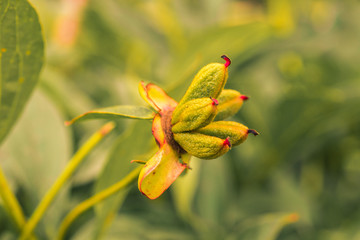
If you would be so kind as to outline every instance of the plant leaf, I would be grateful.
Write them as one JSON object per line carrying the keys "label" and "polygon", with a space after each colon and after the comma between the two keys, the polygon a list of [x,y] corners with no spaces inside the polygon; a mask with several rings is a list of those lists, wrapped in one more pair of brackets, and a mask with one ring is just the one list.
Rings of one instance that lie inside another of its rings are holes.
{"label": "plant leaf", "polygon": [[39,73],[43,63],[44,50],[44,46],[41,29],[37,14],[30,4],[24,0],[13,1],[11,0],[2,0],[0,4],[0,24],[1,28],[0,33],[0,143],[4,140],[7,135],[19,116],[23,108],[35,86],[38,80]]}
{"label": "plant leaf", "polygon": [[141,106],[132,106],[121,105],[117,106],[109,107],[93,110],[85,113],[65,123],[66,125],[70,125],[78,121],[94,119],[100,119],[115,120],[121,118],[145,119],[151,119],[153,118],[155,114],[151,109],[152,108]]}
{"label": "plant leaf", "polygon": [[[149,217],[145,217],[141,215],[130,214],[126,213],[122,213],[119,215],[114,216],[114,220],[112,224],[109,228],[107,232],[103,235],[101,239],[112,240],[116,240],[121,238],[125,236],[125,239],[135,240],[136,239],[159,240],[173,240],[177,239],[186,240],[193,240],[198,238],[193,236],[191,231],[188,229],[184,229],[181,224],[179,224],[172,219],[166,218],[166,224],[162,224],[153,220],[153,215],[148,214]],[[72,240],[95,239],[100,239],[96,238],[92,235],[92,230],[98,226],[95,220],[89,220],[79,229],[77,231],[71,238]],[[171,213],[169,213],[169,214],[171,218]]]}
{"label": "plant leaf", "polygon": [[[115,183],[123,178],[138,165],[135,163],[131,163],[131,160],[138,159],[146,159],[152,154],[151,149],[155,149],[155,142],[151,133],[151,122],[135,121],[133,125],[123,134],[116,140],[108,157],[107,162],[95,185],[95,194]],[[95,206],[96,220],[96,227],[94,230],[96,239],[100,238],[100,235],[104,233],[109,225],[111,224],[111,220],[117,210],[121,205],[127,195],[128,191],[127,188]]]}
{"label": "plant leaf", "polygon": [[194,157],[195,159],[191,161],[191,170],[187,171],[186,175],[180,177],[173,183],[172,190],[174,204],[177,210],[181,217],[182,217],[187,221],[191,221],[194,217],[193,208],[193,204],[196,194],[198,190],[200,175],[200,171],[202,163],[202,160]]}
{"label": "plant leaf", "polygon": [[[267,40],[271,37],[271,31],[269,25],[264,23],[259,22],[233,26],[211,28],[205,31],[200,31],[198,35],[194,36],[191,40],[191,44],[188,50],[181,56],[171,65],[164,79],[172,79],[169,85],[164,87],[170,95],[176,99],[180,98],[186,91],[197,71],[202,67],[211,62],[223,62],[220,56],[227,53],[231,60],[232,58],[232,64],[229,70],[234,69],[259,53]],[[230,72],[229,81],[232,82],[233,75]]]}
{"label": "plant leaf", "polygon": [[[63,124],[63,119],[53,104],[39,91],[35,91],[18,122],[9,136],[0,149],[0,158],[6,174],[10,181],[14,181],[19,187],[21,194],[20,202],[24,207],[24,213],[31,213],[45,194],[61,172],[70,156],[70,152],[71,140],[66,128]],[[63,188],[55,201],[49,209],[44,217],[42,226],[48,234],[49,239],[52,239],[51,234],[55,233],[53,230],[61,217],[63,216],[63,212],[66,207],[67,194],[67,188]]]}
{"label": "plant leaf", "polygon": [[272,213],[270,214],[266,214],[243,221],[239,227],[238,225],[238,231],[227,239],[262,240],[275,240],[278,236],[281,231],[286,225],[297,222],[300,216],[296,213]]}
{"label": "plant leaf", "polygon": [[200,176],[198,186],[197,194],[195,204],[196,202],[196,207],[199,211],[199,216],[207,220],[209,224],[213,224],[213,228],[202,229],[208,232],[207,234],[215,235],[216,234],[216,237],[222,237],[218,234],[222,233],[214,226],[218,226],[221,222],[224,216],[224,210],[229,205],[228,199],[232,199],[234,193],[232,191],[231,186],[231,173],[227,172],[226,165],[229,160],[226,154],[212,161],[208,161],[201,164]]}

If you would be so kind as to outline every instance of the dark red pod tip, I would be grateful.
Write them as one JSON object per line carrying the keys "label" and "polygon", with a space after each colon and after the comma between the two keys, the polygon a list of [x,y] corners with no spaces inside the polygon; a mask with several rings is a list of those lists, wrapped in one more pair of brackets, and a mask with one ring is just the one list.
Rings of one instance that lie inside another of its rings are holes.
{"label": "dark red pod tip", "polygon": [[228,137],[224,140],[223,145],[225,146],[229,146],[230,149],[231,147],[230,137]]}
{"label": "dark red pod tip", "polygon": [[248,129],[248,133],[251,133],[255,136],[259,135],[259,134],[256,130],[252,129]]}
{"label": "dark red pod tip", "polygon": [[240,98],[241,99],[244,101],[245,101],[249,99],[249,97],[244,95],[241,95]]}
{"label": "dark red pod tip", "polygon": [[231,63],[231,61],[226,55],[222,55],[221,58],[222,58],[226,61],[224,65],[225,65],[226,69]]}
{"label": "dark red pod tip", "polygon": [[210,98],[212,101],[212,105],[213,105],[217,106],[219,103],[217,99],[210,97]]}

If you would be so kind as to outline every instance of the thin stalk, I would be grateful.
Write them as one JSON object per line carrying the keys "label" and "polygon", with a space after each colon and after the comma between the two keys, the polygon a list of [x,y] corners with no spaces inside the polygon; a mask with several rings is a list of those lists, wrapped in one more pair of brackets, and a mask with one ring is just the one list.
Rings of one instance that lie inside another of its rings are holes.
{"label": "thin stalk", "polygon": [[21,231],[26,221],[25,216],[20,205],[15,196],[11,190],[9,185],[1,168],[0,166],[0,197],[2,198],[4,206],[8,213],[11,217],[17,226],[20,231]]}
{"label": "thin stalk", "polygon": [[102,128],[92,135],[88,141],[79,149],[68,163],[63,171],[41,201],[25,225],[22,232],[20,239],[24,240],[28,239],[46,211],[60,190],[72,175],[83,160],[94,147],[114,128],[114,122],[110,122],[105,124]]}
{"label": "thin stalk", "polygon": [[61,225],[59,231],[57,239],[62,240],[66,234],[67,230],[77,217],[98,203],[102,201],[116,193],[126,187],[134,181],[138,176],[143,166],[138,166],[138,167],[128,174],[128,175],[118,182],[100,192],[79,204],[66,216]]}

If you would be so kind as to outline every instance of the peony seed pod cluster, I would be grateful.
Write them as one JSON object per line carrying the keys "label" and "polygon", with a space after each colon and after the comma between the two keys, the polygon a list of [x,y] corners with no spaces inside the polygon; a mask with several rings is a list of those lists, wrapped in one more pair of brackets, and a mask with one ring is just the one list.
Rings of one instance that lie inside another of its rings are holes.
{"label": "peony seed pod cluster", "polygon": [[227,121],[220,121],[236,114],[240,109],[243,103],[248,97],[241,95],[239,91],[223,89],[228,77],[228,67],[231,62],[225,55],[221,57],[226,60],[226,64],[213,63],[209,64],[202,68],[196,76],[182,99],[173,112],[171,122],[173,135],[175,142],[179,144],[182,149],[193,156],[204,159],[214,159],[226,153],[232,146],[236,146],[245,141],[250,133],[258,135],[257,131],[249,129],[245,126],[239,123]]}
{"label": "peony seed pod cluster", "polygon": [[221,57],[225,60],[225,64],[217,63],[212,63],[205,66],[197,73],[189,87],[179,103],[170,97],[160,88],[152,84],[145,85],[143,82],[139,86],[140,94],[157,112],[154,118],[152,128],[153,134],[159,147],[159,151],[151,158],[146,163],[139,176],[138,185],[140,191],[150,199],[154,199],[161,195],[175,180],[185,169],[189,168],[190,160],[192,156],[202,159],[214,159],[228,152],[233,146],[237,146],[245,141],[250,133],[254,135],[258,135],[257,131],[250,129],[242,124],[235,122],[223,120],[236,114],[242,106],[244,101],[249,98],[236,90],[224,89],[228,76],[228,68],[231,63],[229,58],[224,55]]}
{"label": "peony seed pod cluster", "polygon": [[152,119],[152,132],[158,146],[158,150],[148,161],[134,160],[132,162],[145,163],[138,177],[138,187],[141,193],[151,199],[155,199],[161,195],[176,179],[185,169],[189,169],[192,156],[202,159],[214,159],[226,153],[233,147],[242,143],[247,139],[249,134],[258,135],[258,132],[239,123],[231,121],[223,121],[238,112],[248,97],[235,90],[224,89],[228,76],[228,68],[232,62],[227,56],[223,55],[224,63],[211,63],[205,66],[197,73],[189,87],[179,103],[172,98],[161,88],[151,83],[149,84],[139,83],[139,94],[151,107],[153,111],[148,108],[140,107],[134,107],[146,112],[140,116],[129,110],[129,106],[119,106],[91,111],[81,115],[66,124],[70,124],[76,121],[89,119],[125,117],[141,119]]}

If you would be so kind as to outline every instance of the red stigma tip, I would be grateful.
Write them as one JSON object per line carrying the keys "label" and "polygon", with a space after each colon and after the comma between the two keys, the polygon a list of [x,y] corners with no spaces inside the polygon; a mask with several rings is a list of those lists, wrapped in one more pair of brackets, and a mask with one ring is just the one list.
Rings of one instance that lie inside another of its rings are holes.
{"label": "red stigma tip", "polygon": [[218,100],[211,97],[210,98],[212,101],[212,105],[218,106],[217,105],[219,104]]}
{"label": "red stigma tip", "polygon": [[259,134],[256,130],[252,129],[248,129],[248,133],[251,133],[255,136],[259,135]]}
{"label": "red stigma tip", "polygon": [[228,137],[224,140],[223,145],[224,146],[229,146],[230,149],[231,147],[231,143],[229,139],[231,138]]}
{"label": "red stigma tip", "polygon": [[222,58],[226,61],[224,65],[225,65],[226,69],[231,63],[231,61],[226,55],[222,55],[221,58]]}
{"label": "red stigma tip", "polygon": [[244,101],[248,100],[250,98],[248,96],[242,95],[239,97]]}

